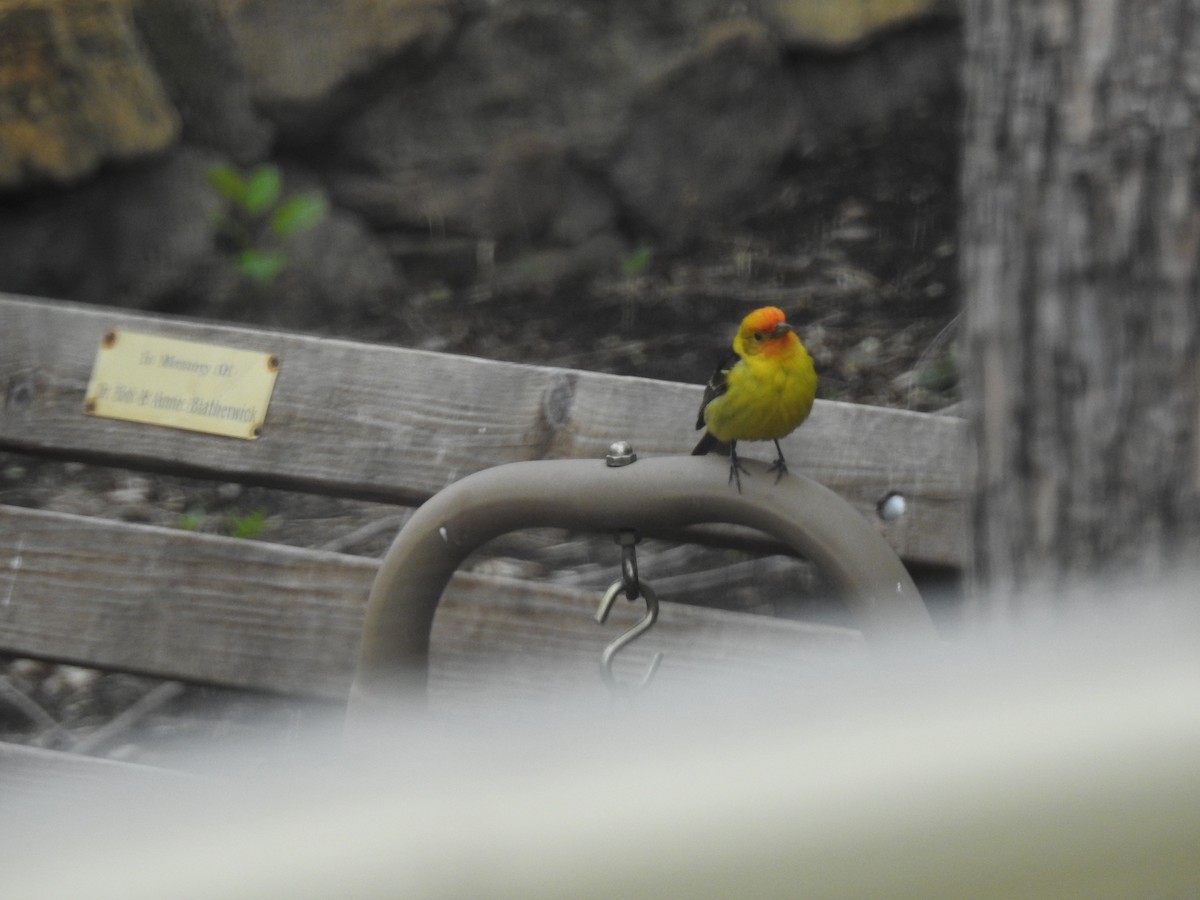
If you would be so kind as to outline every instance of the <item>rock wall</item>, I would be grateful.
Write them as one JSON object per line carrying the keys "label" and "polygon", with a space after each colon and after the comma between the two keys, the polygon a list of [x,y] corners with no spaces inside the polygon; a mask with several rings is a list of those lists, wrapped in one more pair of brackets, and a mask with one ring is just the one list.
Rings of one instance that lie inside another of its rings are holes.
{"label": "rock wall", "polygon": [[[686,0],[554,0],[0,0],[0,290],[146,308],[210,313],[303,326],[356,318],[402,303],[414,277],[458,288],[505,264],[511,274],[536,270],[544,288],[585,283],[594,272],[609,271],[641,243],[681,249],[715,226],[746,218],[788,160],[832,154],[854,130],[883,128],[957,89],[960,46],[955,4],[946,0],[758,0],[737,5]],[[325,199],[327,211],[310,231],[258,236],[284,253],[287,265],[277,278],[247,279],[221,241],[228,204],[210,182],[214,167],[251,167],[269,161],[281,167],[284,198],[307,190]]]}
{"label": "rock wall", "polygon": [[72,182],[92,174],[104,161],[122,161],[167,150],[179,135],[179,118],[140,45],[126,10],[106,0],[81,0],[70,5],[54,3],[15,3],[0,7],[0,187],[14,187],[41,181]]}

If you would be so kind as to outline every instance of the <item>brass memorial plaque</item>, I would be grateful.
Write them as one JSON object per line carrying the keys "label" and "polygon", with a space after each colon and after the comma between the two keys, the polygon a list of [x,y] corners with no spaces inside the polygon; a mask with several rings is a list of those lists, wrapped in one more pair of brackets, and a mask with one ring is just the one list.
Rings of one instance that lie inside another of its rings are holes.
{"label": "brass memorial plaque", "polygon": [[269,354],[112,329],[103,335],[85,398],[85,414],[251,440],[260,436],[279,367],[279,357]]}

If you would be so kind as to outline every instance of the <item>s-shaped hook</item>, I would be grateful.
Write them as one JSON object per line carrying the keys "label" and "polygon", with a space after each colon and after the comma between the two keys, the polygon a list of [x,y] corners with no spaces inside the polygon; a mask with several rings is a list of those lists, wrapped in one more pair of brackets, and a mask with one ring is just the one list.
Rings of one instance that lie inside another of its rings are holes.
{"label": "s-shaped hook", "polygon": [[[618,595],[623,591],[631,601],[641,596],[646,605],[646,615],[631,628],[610,643],[601,654],[601,673],[605,682],[614,693],[622,689],[615,679],[612,669],[613,659],[619,651],[653,627],[658,618],[659,608],[657,596],[649,586],[639,582],[635,546],[639,538],[634,531],[620,531],[615,538],[623,548],[622,569],[622,578],[611,585],[601,599],[595,618],[599,624],[604,624]],[[635,692],[642,690],[649,684],[662,660],[663,653],[657,651],[646,672],[638,684],[629,690]]]}

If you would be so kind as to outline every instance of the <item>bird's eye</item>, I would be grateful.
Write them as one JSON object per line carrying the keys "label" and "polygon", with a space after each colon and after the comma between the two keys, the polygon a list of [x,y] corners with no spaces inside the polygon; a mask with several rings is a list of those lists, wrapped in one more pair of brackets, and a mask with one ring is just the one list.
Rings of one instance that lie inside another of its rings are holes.
{"label": "bird's eye", "polygon": [[759,341],[763,341],[765,336],[763,332],[755,332],[753,335],[754,340]]}

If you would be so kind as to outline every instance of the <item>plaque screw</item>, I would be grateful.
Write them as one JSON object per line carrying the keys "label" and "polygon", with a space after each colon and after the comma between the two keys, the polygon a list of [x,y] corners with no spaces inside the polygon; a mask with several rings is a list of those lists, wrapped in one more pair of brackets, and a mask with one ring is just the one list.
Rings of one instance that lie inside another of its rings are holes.
{"label": "plaque screw", "polygon": [[278,355],[270,355],[267,360],[267,365],[268,371],[277,372],[280,366],[280,361]]}
{"label": "plaque screw", "polygon": [[102,346],[107,349],[113,347],[117,340],[117,333],[113,330],[109,330],[104,333],[102,341]]}

